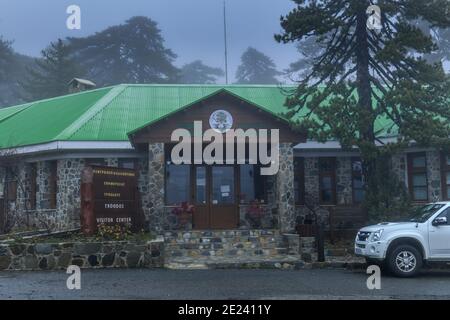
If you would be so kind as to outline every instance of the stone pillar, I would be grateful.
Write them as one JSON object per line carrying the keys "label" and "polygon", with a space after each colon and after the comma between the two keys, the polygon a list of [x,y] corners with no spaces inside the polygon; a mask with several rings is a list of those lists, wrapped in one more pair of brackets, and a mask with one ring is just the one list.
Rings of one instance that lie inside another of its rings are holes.
{"label": "stone pillar", "polygon": [[318,158],[307,157],[305,160],[305,166],[304,170],[305,174],[305,200],[309,203],[313,205],[319,205],[319,192],[320,194],[319,180]]}
{"label": "stone pillar", "polygon": [[50,209],[50,173],[51,175],[50,163],[47,161],[42,161],[37,163],[37,192],[36,196],[37,200],[36,207],[39,211],[40,210]]}
{"label": "stone pillar", "polygon": [[162,227],[164,216],[164,197],[165,199],[164,188],[165,179],[164,174],[165,170],[164,143],[151,143],[149,146],[148,160],[149,170],[148,169],[149,180],[148,195],[149,193],[148,205],[149,209],[145,211],[147,220],[148,220],[151,230],[156,231],[162,231]]}
{"label": "stone pillar", "polygon": [[351,205],[353,201],[352,186],[352,162],[350,157],[338,157],[337,160],[336,176],[337,196],[337,205]]}
{"label": "stone pillar", "polygon": [[64,160],[58,160],[57,170],[58,178],[57,209],[57,221],[55,221],[59,229],[68,229],[80,227],[81,196],[80,192],[81,180],[81,173],[85,163],[84,159],[66,159]]}
{"label": "stone pillar", "polygon": [[399,182],[403,184],[406,189],[407,185],[407,171],[406,173],[407,164],[406,155],[402,153],[403,154],[396,154],[391,157],[391,167],[393,172],[397,177]]}
{"label": "stone pillar", "polygon": [[279,171],[277,175],[277,196],[279,220],[279,224],[281,232],[294,232],[296,221],[294,191],[294,160],[293,145],[289,143],[281,143],[279,148],[280,152],[279,159]]}
{"label": "stone pillar", "polygon": [[440,160],[440,152],[435,150],[426,152],[427,165],[427,169],[428,191],[428,197],[429,201],[438,201],[442,200],[441,189],[441,183]]}

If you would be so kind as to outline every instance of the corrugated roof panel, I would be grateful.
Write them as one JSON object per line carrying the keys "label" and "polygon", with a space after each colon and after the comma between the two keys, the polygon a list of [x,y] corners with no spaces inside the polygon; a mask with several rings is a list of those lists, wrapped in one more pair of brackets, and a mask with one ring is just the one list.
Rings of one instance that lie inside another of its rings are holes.
{"label": "corrugated roof panel", "polygon": [[100,99],[112,89],[110,88],[106,88],[97,90],[40,101],[34,103],[22,111],[17,113],[13,116],[4,120],[0,124],[0,147],[5,148],[13,146],[19,146],[30,145],[52,141],[64,130],[73,123]]}
{"label": "corrugated roof panel", "polygon": [[198,86],[194,87],[182,86],[144,86],[135,85],[129,86],[114,99],[110,104],[94,117],[85,123],[81,129],[69,139],[74,141],[87,140],[100,140],[105,141],[114,140],[128,140],[128,133],[142,126],[155,121],[183,107],[203,98],[220,89],[216,87],[206,87]]}
{"label": "corrugated roof panel", "polygon": [[32,103],[29,103],[27,104],[16,106],[5,108],[0,108],[0,121],[2,121],[7,118],[23,110],[32,105]]}
{"label": "corrugated roof panel", "polygon": [[[22,106],[0,109],[0,148],[29,145],[53,141],[128,141],[128,133],[165,117],[185,107],[212,95],[221,90],[225,90],[277,116],[288,111],[284,106],[287,96],[285,91],[295,88],[290,87],[246,85],[120,85],[110,88],[104,88],[36,102]],[[386,118],[379,118],[376,122],[376,128],[382,131],[379,135],[384,135],[392,123]]]}

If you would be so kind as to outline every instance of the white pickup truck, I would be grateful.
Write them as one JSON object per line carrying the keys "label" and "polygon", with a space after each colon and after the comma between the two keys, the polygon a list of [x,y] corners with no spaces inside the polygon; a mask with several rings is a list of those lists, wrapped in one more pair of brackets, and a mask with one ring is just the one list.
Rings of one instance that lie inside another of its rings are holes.
{"label": "white pickup truck", "polygon": [[405,222],[382,223],[362,228],[357,234],[355,242],[355,255],[365,257],[369,264],[376,264],[385,266],[395,275],[402,277],[410,277],[416,275],[424,264],[428,262],[450,262],[450,202],[436,202],[424,206],[410,219]]}

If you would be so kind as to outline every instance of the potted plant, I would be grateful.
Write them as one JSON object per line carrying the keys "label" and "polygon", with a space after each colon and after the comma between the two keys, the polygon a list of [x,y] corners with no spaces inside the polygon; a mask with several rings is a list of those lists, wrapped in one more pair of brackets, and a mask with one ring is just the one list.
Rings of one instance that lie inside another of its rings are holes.
{"label": "potted plant", "polygon": [[192,224],[192,219],[194,212],[194,206],[190,204],[187,202],[182,202],[180,206],[176,207],[172,210],[172,214],[174,214],[177,218],[178,222],[178,226],[181,228],[187,228],[189,224]]}

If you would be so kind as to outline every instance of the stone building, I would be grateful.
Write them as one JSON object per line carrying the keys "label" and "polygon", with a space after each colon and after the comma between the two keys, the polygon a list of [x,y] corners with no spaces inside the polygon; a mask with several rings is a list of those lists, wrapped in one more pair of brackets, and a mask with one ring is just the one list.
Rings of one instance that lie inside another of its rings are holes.
{"label": "stone building", "polygon": [[[118,85],[21,105],[0,110],[0,229],[14,217],[15,228],[50,228],[55,231],[78,228],[80,224],[80,184],[81,170],[86,166],[105,166],[133,169],[137,172],[142,206],[149,228],[158,232],[177,228],[177,219],[172,212],[182,201],[191,203],[196,207],[191,228],[200,230],[219,229],[277,229],[283,232],[293,232],[297,223],[305,223],[312,210],[319,213],[319,218],[327,225],[334,208],[358,208],[364,196],[361,164],[357,150],[342,150],[337,142],[332,141],[322,144],[308,140],[305,134],[293,131],[283,115],[285,96],[278,86],[211,85]],[[214,125],[212,116],[218,110],[228,129],[279,130],[279,171],[273,175],[261,175],[261,164],[248,163],[220,164],[174,164],[171,151],[176,143],[170,138],[175,129],[183,128],[193,133],[195,121],[201,121],[204,131]],[[391,158],[391,167],[417,203],[449,199],[450,161],[440,151],[415,147]],[[378,139],[392,139],[384,129]],[[391,124],[378,121],[380,129],[387,128]],[[251,214],[256,210],[260,218],[257,222]]]}

